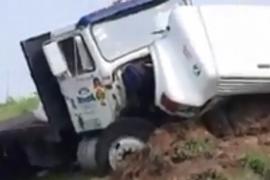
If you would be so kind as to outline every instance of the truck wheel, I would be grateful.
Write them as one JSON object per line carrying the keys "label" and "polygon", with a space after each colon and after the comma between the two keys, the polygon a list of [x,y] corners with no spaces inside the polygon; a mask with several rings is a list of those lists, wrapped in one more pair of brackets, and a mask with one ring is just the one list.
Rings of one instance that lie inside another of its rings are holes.
{"label": "truck wheel", "polygon": [[116,170],[122,168],[125,164],[125,160],[127,156],[131,154],[144,148],[149,137],[154,130],[155,126],[149,122],[145,120],[137,118],[126,118],[115,122],[110,125],[101,135],[97,143],[96,159],[98,167],[98,171],[99,175],[106,175],[112,170]]}
{"label": "truck wheel", "polygon": [[87,139],[89,138],[85,139],[84,139],[79,143],[77,153],[77,159],[81,168],[86,171],[88,171],[92,172],[96,171],[97,165],[95,157],[95,153],[96,149],[97,138]]}
{"label": "truck wheel", "polygon": [[229,118],[228,113],[226,110],[226,106],[218,106],[216,107],[205,114],[203,118],[206,125],[210,132],[214,134],[215,136],[220,137],[224,137],[231,136],[233,135],[233,131]]}

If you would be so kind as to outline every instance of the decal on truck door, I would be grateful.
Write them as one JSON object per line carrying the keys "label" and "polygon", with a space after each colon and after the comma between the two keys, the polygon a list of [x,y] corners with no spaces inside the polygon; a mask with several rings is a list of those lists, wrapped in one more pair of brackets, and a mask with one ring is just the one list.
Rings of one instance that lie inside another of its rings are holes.
{"label": "decal on truck door", "polygon": [[85,87],[79,89],[77,95],[77,99],[78,105],[82,108],[84,113],[88,113],[95,112],[92,110],[96,108],[96,99],[95,95],[91,92],[89,88]]}
{"label": "decal on truck door", "polygon": [[106,101],[105,103],[106,95],[105,89],[101,82],[98,78],[94,78],[93,83],[96,94],[96,97],[99,102],[100,100],[100,102],[102,106],[106,106]]}
{"label": "decal on truck door", "polygon": [[81,88],[78,92],[78,98],[77,96],[78,102],[79,104],[90,103],[94,101],[96,101],[96,99],[94,95],[95,94],[92,94],[88,88],[84,87],[85,88]]}

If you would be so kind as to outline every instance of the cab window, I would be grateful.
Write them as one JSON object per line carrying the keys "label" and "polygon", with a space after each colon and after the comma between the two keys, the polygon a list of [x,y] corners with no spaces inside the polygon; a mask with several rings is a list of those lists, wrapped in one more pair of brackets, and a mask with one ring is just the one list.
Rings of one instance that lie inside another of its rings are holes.
{"label": "cab window", "polygon": [[70,37],[65,39],[58,42],[60,48],[66,60],[69,70],[72,75],[72,76],[76,76],[91,72],[94,70],[94,64],[93,59],[90,54],[86,46],[86,45],[81,36],[77,35],[76,36]]}

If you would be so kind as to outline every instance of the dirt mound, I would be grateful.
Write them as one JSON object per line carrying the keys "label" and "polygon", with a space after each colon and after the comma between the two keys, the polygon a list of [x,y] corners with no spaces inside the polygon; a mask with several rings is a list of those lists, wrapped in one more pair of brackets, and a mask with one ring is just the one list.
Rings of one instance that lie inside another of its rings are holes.
{"label": "dirt mound", "polygon": [[[156,179],[168,180],[181,179],[187,179],[191,175],[193,175],[191,180],[196,179],[195,175],[200,173],[220,171],[221,167],[212,159],[210,143],[216,139],[208,133],[208,132],[198,128],[193,130],[193,125],[181,124],[171,124],[156,131],[149,141],[149,146],[144,151],[133,156],[128,160],[130,163],[126,168],[112,175],[112,179],[134,180],[135,179],[145,180]],[[193,140],[199,138],[201,140]]]}
{"label": "dirt mound", "polygon": [[270,115],[268,112],[270,105],[263,99],[257,98],[252,101],[248,101],[244,98],[239,98],[233,104],[229,104],[227,111],[229,115],[229,120],[226,125],[222,124],[223,121],[208,119],[206,121],[194,122],[189,121],[176,123],[170,123],[157,130],[150,139],[148,146],[144,151],[134,155],[128,159],[126,168],[114,173],[111,177],[112,180],[207,180],[228,180],[241,179],[249,180],[264,179],[270,178],[270,158],[268,154],[270,154]]}

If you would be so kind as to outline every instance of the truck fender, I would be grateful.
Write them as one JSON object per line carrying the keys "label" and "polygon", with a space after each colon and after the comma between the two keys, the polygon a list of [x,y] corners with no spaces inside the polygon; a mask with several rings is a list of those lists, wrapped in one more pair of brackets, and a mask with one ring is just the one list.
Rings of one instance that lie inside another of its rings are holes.
{"label": "truck fender", "polygon": [[207,92],[207,87],[211,88],[211,80],[208,81],[206,74],[202,71],[201,66],[195,64],[191,65],[185,58],[183,54],[176,49],[169,41],[164,38],[157,41],[150,47],[150,50],[154,67],[155,83],[155,104],[159,107],[164,110],[164,108],[161,103],[161,98],[164,94],[170,99],[177,103],[189,106],[197,107],[201,107],[208,101],[211,96]]}

